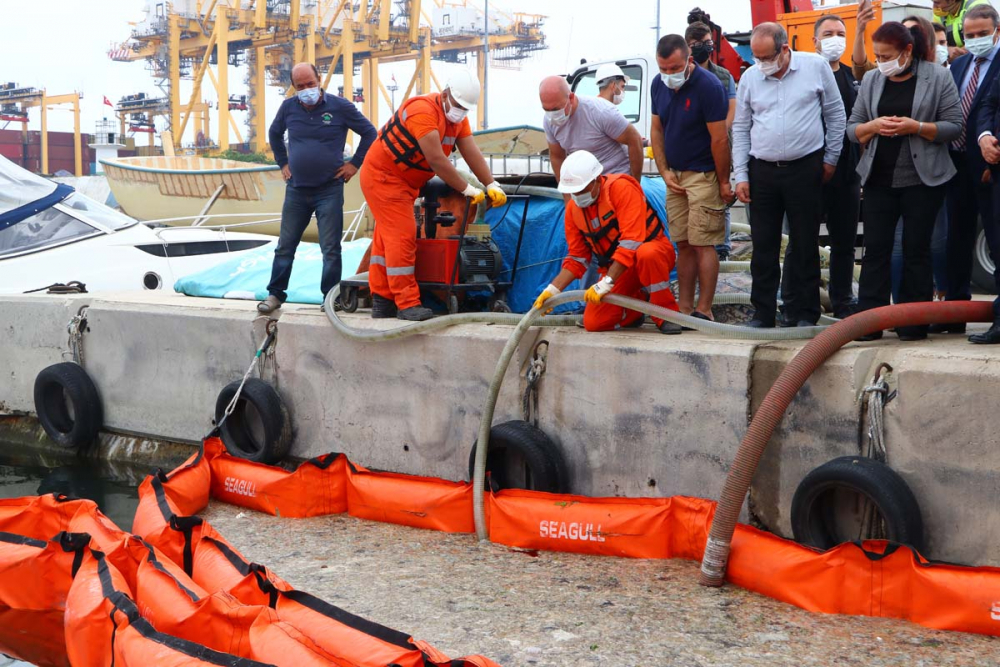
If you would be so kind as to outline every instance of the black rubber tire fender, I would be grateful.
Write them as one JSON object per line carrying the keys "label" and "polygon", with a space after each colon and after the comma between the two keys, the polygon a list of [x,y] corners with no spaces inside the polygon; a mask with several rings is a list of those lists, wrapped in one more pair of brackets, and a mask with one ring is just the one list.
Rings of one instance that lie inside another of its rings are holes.
{"label": "black rubber tire fender", "polygon": [[[531,475],[528,485],[529,489],[553,493],[567,493],[569,488],[569,477],[566,462],[560,450],[555,444],[543,431],[523,420],[514,420],[494,425],[491,429],[486,469],[496,488],[517,488],[508,484],[504,472],[503,461],[508,451],[515,450],[521,455]],[[469,479],[473,480],[477,445],[473,444],[469,459]]]}
{"label": "black rubber tire fender", "polygon": [[85,369],[73,362],[62,362],[44,368],[36,377],[33,394],[36,414],[47,435],[54,441],[65,448],[74,449],[87,448],[96,441],[103,423],[103,408],[97,387]]}
{"label": "black rubber tire fender", "polygon": [[358,288],[349,286],[343,288],[340,298],[342,306],[345,312],[350,313],[354,313],[358,309],[359,301],[359,295]]}
{"label": "black rubber tire fender", "polygon": [[838,545],[830,530],[829,523],[832,510],[828,503],[828,492],[838,488],[853,490],[870,500],[884,520],[889,541],[910,546],[919,551],[923,545],[923,525],[919,505],[912,491],[899,474],[884,463],[862,456],[844,456],[832,460],[809,472],[799,485],[792,500],[791,521],[795,540],[805,545],[825,550]]}
{"label": "black rubber tire fender", "polygon": [[[220,434],[228,452],[233,455],[247,460],[268,464],[277,464],[288,454],[292,440],[291,425],[287,410],[274,387],[258,378],[248,378],[232,413],[221,425]],[[226,409],[241,384],[238,379],[224,387],[217,399],[215,412],[217,424],[221,422]],[[251,405],[259,417],[263,433],[262,439],[254,433],[247,410]]]}

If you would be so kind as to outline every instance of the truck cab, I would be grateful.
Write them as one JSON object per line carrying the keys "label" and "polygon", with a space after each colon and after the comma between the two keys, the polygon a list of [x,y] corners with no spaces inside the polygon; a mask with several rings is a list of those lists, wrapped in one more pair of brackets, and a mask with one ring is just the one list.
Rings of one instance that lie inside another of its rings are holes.
{"label": "truck cab", "polygon": [[623,114],[636,128],[645,141],[649,139],[651,112],[650,87],[653,77],[659,75],[658,66],[652,58],[645,56],[635,56],[623,59],[589,62],[582,65],[568,76],[568,81],[573,92],[578,95],[597,96],[599,92],[595,78],[597,69],[604,63],[615,63],[631,79],[626,87],[623,101],[619,108]]}

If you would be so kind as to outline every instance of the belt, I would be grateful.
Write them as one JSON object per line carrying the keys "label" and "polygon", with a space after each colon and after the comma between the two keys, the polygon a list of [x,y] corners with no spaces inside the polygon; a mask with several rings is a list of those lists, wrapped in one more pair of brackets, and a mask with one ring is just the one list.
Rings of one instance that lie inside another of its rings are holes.
{"label": "belt", "polygon": [[778,168],[784,168],[796,165],[813,158],[818,154],[822,154],[825,149],[820,149],[797,159],[786,161],[770,161],[754,158],[753,159],[761,163]]}

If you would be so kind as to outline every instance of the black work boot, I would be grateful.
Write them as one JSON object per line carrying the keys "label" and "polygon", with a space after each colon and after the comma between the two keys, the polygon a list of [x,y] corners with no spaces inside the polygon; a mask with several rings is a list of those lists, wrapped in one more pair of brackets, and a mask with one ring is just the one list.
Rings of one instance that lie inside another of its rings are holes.
{"label": "black work boot", "polygon": [[432,310],[423,306],[415,306],[405,309],[399,310],[396,316],[399,320],[416,321],[423,321],[432,318],[434,315]]}
{"label": "black work boot", "polygon": [[397,314],[397,307],[393,301],[377,294],[372,294],[372,318],[380,319],[383,318],[394,318]]}

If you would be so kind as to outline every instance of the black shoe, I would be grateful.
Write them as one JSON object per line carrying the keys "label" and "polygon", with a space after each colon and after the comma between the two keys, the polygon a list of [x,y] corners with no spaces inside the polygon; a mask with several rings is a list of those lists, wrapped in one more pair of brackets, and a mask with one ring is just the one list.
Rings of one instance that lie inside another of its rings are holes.
{"label": "black shoe", "polygon": [[397,319],[409,321],[424,321],[432,318],[434,314],[432,310],[423,306],[415,306],[405,309],[399,310],[396,316]]}
{"label": "black shoe", "polygon": [[1000,322],[994,322],[992,326],[985,332],[974,334],[968,337],[969,342],[979,344],[1000,344]]}
{"label": "black shoe", "polygon": [[797,327],[811,327],[816,326],[816,323],[808,320],[800,320],[794,325]]}
{"label": "black shoe", "polygon": [[905,342],[919,341],[927,339],[927,333],[922,332],[918,333],[909,333],[897,334],[899,340]]}
{"label": "black shoe", "polygon": [[861,336],[855,339],[855,341],[860,342],[866,342],[880,340],[883,338],[884,332],[881,330]]}
{"label": "black shoe", "polygon": [[658,325],[658,329],[662,334],[671,335],[677,335],[682,333],[683,329],[680,325],[664,320]]}
{"label": "black shoe", "polygon": [[693,311],[690,315],[691,317],[707,321],[714,321],[704,314],[698,311]]}
{"label": "black shoe", "polygon": [[837,319],[845,319],[855,314],[856,312],[856,304],[851,304],[834,307],[833,316]]}
{"label": "black shoe", "polygon": [[777,318],[777,326],[780,328],[787,328],[796,327],[798,320],[790,316],[779,315]]}
{"label": "black shoe", "polygon": [[751,320],[744,325],[751,328],[774,328],[774,323],[767,323],[762,320],[756,318]]}
{"label": "black shoe", "polygon": [[950,323],[948,324],[931,324],[929,327],[929,333],[936,334],[966,334],[966,323]]}
{"label": "black shoe", "polygon": [[372,318],[380,319],[381,318],[395,318],[397,315],[397,307],[393,301],[377,294],[372,294]]}
{"label": "black shoe", "polygon": [[632,329],[636,329],[640,328],[645,324],[646,318],[646,314],[641,314],[641,316],[633,322],[621,328]]}

